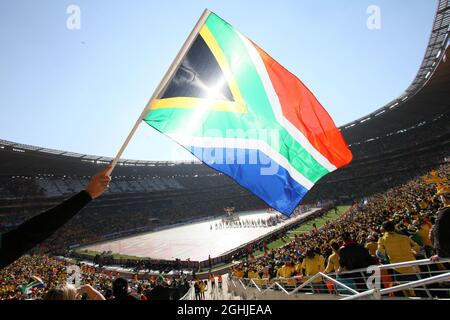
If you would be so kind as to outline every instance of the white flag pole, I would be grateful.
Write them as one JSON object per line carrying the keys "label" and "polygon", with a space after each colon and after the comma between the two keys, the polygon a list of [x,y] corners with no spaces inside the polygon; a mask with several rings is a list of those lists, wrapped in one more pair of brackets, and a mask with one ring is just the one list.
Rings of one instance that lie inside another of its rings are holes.
{"label": "white flag pole", "polygon": [[144,120],[147,115],[151,105],[153,101],[167,85],[168,83],[173,77],[177,68],[188,51],[200,30],[206,21],[211,12],[209,9],[205,9],[200,18],[188,37],[159,84],[153,93],[147,104],[128,135],[126,139],[119,150],[117,154],[111,163],[111,167],[108,173],[109,176],[117,164],[126,147],[136,131],[141,122]]}

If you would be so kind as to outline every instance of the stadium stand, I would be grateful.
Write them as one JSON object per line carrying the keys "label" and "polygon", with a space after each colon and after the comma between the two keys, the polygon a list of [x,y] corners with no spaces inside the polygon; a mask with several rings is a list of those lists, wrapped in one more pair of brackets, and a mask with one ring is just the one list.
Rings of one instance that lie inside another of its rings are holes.
{"label": "stadium stand", "polygon": [[[383,294],[389,296],[448,297],[448,281],[443,284],[420,282],[417,288],[397,286],[418,279],[433,279],[450,270],[446,260],[436,263],[427,259],[435,252],[426,234],[433,224],[438,209],[442,204],[436,196],[436,185],[424,183],[423,174],[433,172],[442,178],[449,178],[450,110],[450,94],[448,89],[450,81],[449,42],[450,0],[440,0],[423,61],[415,79],[402,95],[368,115],[345,125],[340,128],[355,157],[351,164],[326,176],[318,182],[305,198],[304,203],[329,200],[354,204],[346,214],[312,233],[299,236],[286,246],[270,252],[266,255],[237,265],[234,269],[228,288],[235,294],[250,298],[261,297],[262,293],[281,293],[292,299],[297,294],[305,296],[312,294],[320,298],[350,297],[365,293],[368,288],[361,287],[361,276],[358,269],[338,274],[325,268],[332,251],[330,243],[333,239],[341,246],[344,241],[341,234],[346,230],[357,244],[364,245],[382,274]],[[115,171],[109,191],[62,228],[54,237],[37,248],[37,254],[23,257],[0,272],[0,299],[34,299],[43,297],[45,291],[67,278],[67,260],[54,257],[55,253],[64,253],[71,246],[95,242],[110,237],[117,237],[202,217],[221,215],[230,202],[240,211],[265,208],[264,203],[223,175],[198,162],[163,162],[132,160],[121,160]],[[112,160],[106,157],[81,154],[26,145],[0,139],[0,232],[8,230],[41,211],[54,205],[81,189],[92,175]],[[399,260],[373,248],[382,249],[383,236],[382,223],[387,220],[395,222],[397,233],[411,238],[418,246],[416,254],[405,261],[408,272],[402,272],[396,264]],[[108,296],[114,279],[121,275],[108,273],[100,267],[78,263],[82,271],[82,282],[91,284]],[[157,285],[158,279],[133,279],[129,280],[136,295],[143,299],[149,289]],[[164,287],[184,288],[172,297],[181,297],[188,290],[183,276],[170,276],[163,279]],[[34,274],[40,274],[47,287],[27,287]],[[176,269],[176,265],[167,264],[167,270]],[[426,262],[414,259],[427,258]],[[316,262],[317,268],[310,268]]]}
{"label": "stadium stand", "polygon": [[[100,240],[103,236],[129,232],[178,223],[201,217],[223,215],[223,208],[232,202],[239,211],[265,208],[264,204],[244,189],[234,184],[231,179],[199,163],[177,163],[123,160],[115,170],[108,192],[80,214],[57,234],[64,235],[64,241],[50,239],[49,243],[60,243],[62,247]],[[61,151],[25,146],[2,140],[0,144],[0,155],[2,160],[0,166],[0,231],[6,231],[41,211],[54,205],[83,188],[92,174],[105,166],[104,158],[86,155],[70,154]]]}
{"label": "stadium stand", "polygon": [[[427,183],[427,175],[413,180],[405,184],[368,198],[362,203],[357,203],[345,214],[316,230],[298,235],[289,243],[254,260],[241,263],[233,268],[233,280],[245,287],[252,287],[262,291],[278,282],[289,296],[289,291],[298,294],[313,293],[325,295],[329,298],[329,294],[344,295],[356,294],[371,289],[366,286],[367,277],[366,268],[371,265],[385,265],[429,258],[433,253],[433,245],[429,237],[430,230],[434,223],[438,210],[443,205],[436,194],[436,185]],[[383,289],[447,273],[450,268],[450,264],[428,264],[424,264],[414,268],[382,267],[385,272],[380,284]],[[391,291],[401,296],[412,296],[449,298],[448,286],[437,286],[430,287],[422,286],[412,291]],[[343,250],[351,243],[358,245],[366,252],[367,260],[363,261],[355,255],[354,249],[349,257],[345,260]],[[433,176],[447,181],[450,177],[450,165],[446,164],[433,172]],[[391,221],[396,231],[387,231],[385,221]],[[337,250],[332,249],[333,242],[338,243]],[[401,241],[411,241],[404,246]],[[322,272],[321,276],[317,277],[318,272]],[[355,269],[359,270],[355,275]]]}
{"label": "stadium stand", "polygon": [[[121,277],[121,273],[117,271],[106,271],[102,269],[91,265],[80,263],[74,264],[74,261],[39,255],[33,256],[24,256],[7,268],[0,270],[0,300],[42,299],[49,289],[58,287],[66,283],[69,276],[68,267],[76,267],[79,271],[78,278],[74,280],[84,285],[88,284],[100,291],[106,299],[110,299],[113,293],[113,284],[116,279]],[[158,277],[151,276],[144,280],[134,277],[128,278],[130,290],[133,292],[133,297],[140,300],[155,299],[151,295],[151,291],[158,285],[163,286],[164,290],[164,299],[169,300],[177,300],[184,296],[191,287],[184,275],[174,275],[156,278]],[[36,279],[35,275],[40,275]]]}

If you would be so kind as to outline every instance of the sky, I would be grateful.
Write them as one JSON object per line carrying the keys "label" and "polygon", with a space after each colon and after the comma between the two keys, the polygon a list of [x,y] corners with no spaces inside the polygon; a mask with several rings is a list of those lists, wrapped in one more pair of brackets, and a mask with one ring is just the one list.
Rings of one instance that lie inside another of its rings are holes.
{"label": "sky", "polygon": [[[115,155],[156,87],[205,8],[209,8],[255,42],[308,86],[339,126],[370,113],[400,95],[413,80],[422,61],[432,27],[437,1],[425,0],[281,0],[273,1],[251,0],[176,0],[155,1],[149,0],[1,0],[0,6],[0,139],[61,150],[111,157]],[[122,158],[148,160],[177,160],[192,159],[190,153],[146,124],[142,123],[124,153]],[[372,15],[366,11],[371,4],[379,7],[379,29],[368,29],[367,21]],[[69,5],[76,5],[80,12],[79,20],[73,20],[73,11],[67,12]]]}

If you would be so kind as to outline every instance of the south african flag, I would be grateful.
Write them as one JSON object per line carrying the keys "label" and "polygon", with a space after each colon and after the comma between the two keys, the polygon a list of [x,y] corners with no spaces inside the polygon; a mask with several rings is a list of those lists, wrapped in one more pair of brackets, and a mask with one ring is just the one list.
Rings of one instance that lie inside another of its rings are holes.
{"label": "south african flag", "polygon": [[157,130],[167,135],[186,148],[207,165],[227,175],[262,199],[273,208],[289,216],[305,195],[321,177],[352,161],[352,155],[339,131],[330,116],[304,84],[254,43],[214,13],[208,12],[182,57],[170,77],[150,102],[144,121]]}

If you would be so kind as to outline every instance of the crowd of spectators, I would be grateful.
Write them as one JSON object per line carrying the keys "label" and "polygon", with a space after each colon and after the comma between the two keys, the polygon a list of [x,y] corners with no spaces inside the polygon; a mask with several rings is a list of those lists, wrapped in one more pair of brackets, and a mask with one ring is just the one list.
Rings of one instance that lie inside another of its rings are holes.
{"label": "crowd of spectators", "polygon": [[[365,289],[365,284],[355,278],[349,271],[380,263],[393,263],[429,257],[436,253],[430,234],[438,211],[443,205],[437,193],[436,184],[430,182],[421,176],[404,184],[357,202],[345,213],[335,220],[326,222],[324,226],[302,234],[296,234],[294,239],[279,249],[265,250],[268,239],[255,244],[250,248],[244,248],[233,256],[232,261],[248,255],[248,260],[232,268],[232,272],[236,277],[260,280],[285,277],[290,285],[312,276],[318,272],[333,273],[349,286],[361,291]],[[78,237],[91,241],[98,239],[94,237],[90,238],[83,229],[89,230],[82,212],[55,235],[36,249],[40,254],[26,255],[0,271],[0,299],[41,299],[60,295],[70,289],[61,289],[70,275],[67,270],[69,262],[41,254],[45,252],[52,252],[66,248]],[[152,299],[178,299],[188,290],[188,284],[185,278],[170,277],[124,280],[119,275],[104,271],[101,267],[97,268],[78,264],[81,270],[80,289],[76,291],[79,297],[89,298],[89,294],[106,299],[118,298],[118,295],[145,300]],[[395,281],[407,281],[417,279],[414,276],[420,269],[409,267],[395,269],[392,275]],[[247,202],[245,198],[225,198],[221,195],[210,195],[202,203],[211,213],[211,206],[218,198],[227,203],[232,199],[236,207]],[[433,179],[448,180],[450,176],[450,167],[447,163],[431,173]],[[129,265],[137,270],[145,268],[153,268],[152,261],[142,260]],[[312,284],[313,289],[320,292],[326,288],[326,283],[318,277]],[[115,283],[126,282],[126,292],[113,294]],[[288,230],[283,228],[272,235],[272,240],[276,238],[286,238]],[[104,230],[114,231],[114,223],[105,220]],[[250,252],[261,248],[265,251],[262,256],[256,257]],[[184,201],[193,201],[187,195]],[[415,295],[414,291],[404,294]],[[318,211],[312,218],[322,213]],[[78,221],[81,227],[75,227]],[[226,205],[220,204],[221,210]],[[94,229],[98,232],[103,229]]]}
{"label": "crowd of spectators", "polygon": [[[45,299],[49,292],[65,290],[68,283],[80,293],[79,298],[88,298],[83,295],[87,286],[99,292],[106,299],[170,300],[178,300],[189,290],[190,285],[185,276],[150,276],[146,279],[138,279],[137,275],[126,281],[119,272],[106,271],[102,268],[43,255],[25,255],[4,269],[0,270],[0,300],[27,300]],[[117,290],[117,283],[122,283],[127,289],[118,294]]]}
{"label": "crowd of spectators", "polygon": [[[438,211],[443,205],[437,193],[436,184],[429,183],[423,175],[404,184],[356,203],[345,213],[335,220],[328,222],[320,228],[298,235],[290,242],[278,249],[272,249],[261,256],[256,258],[252,257],[233,268],[232,272],[236,277],[255,279],[290,278],[298,276],[296,280],[292,280],[289,284],[294,284],[319,272],[342,274],[345,279],[345,272],[381,263],[393,263],[431,257],[435,252],[430,235]],[[417,280],[415,274],[420,270],[411,268],[396,268],[393,277],[398,281]],[[450,166],[446,164],[431,173],[435,179],[447,180],[450,176]],[[368,288],[356,281],[351,283],[356,289],[363,290]],[[319,288],[325,290],[325,283],[318,277],[315,282]],[[355,275],[350,274],[349,278],[355,279]]]}

